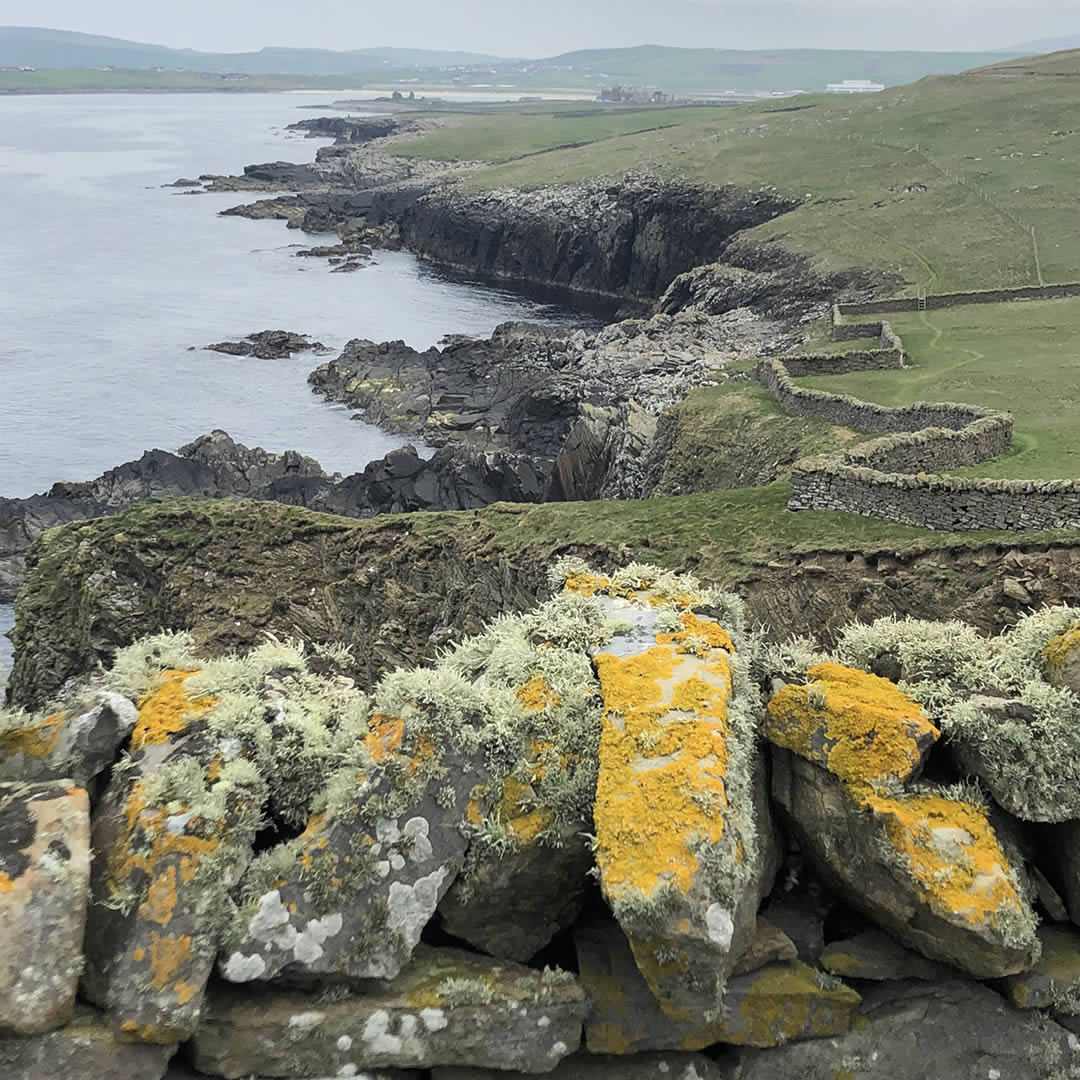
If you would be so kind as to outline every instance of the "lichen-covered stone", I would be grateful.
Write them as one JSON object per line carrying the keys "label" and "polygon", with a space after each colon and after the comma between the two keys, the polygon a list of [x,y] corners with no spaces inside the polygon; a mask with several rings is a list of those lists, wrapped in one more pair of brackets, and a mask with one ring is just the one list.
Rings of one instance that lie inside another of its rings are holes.
{"label": "lichen-covered stone", "polygon": [[1080,931],[1067,926],[1043,926],[1038,934],[1042,949],[1041,955],[1032,970],[1010,977],[1006,981],[1009,997],[1019,1008],[1052,1008],[1061,1013],[1080,1016]]}
{"label": "lichen-covered stone", "polygon": [[[435,757],[435,747],[420,740],[410,745],[396,740],[407,737],[400,721],[389,720],[396,748],[370,776],[356,775],[350,802],[332,813],[314,814],[302,836],[286,847],[289,863],[273,886],[258,894],[238,915],[219,966],[223,978],[236,984],[271,979],[282,973],[393,979],[408,961],[423,931],[463,864],[468,843],[460,825],[463,811],[484,776],[467,756],[448,752]],[[414,792],[399,783],[409,777],[410,764],[401,765],[401,750],[412,763],[413,773],[427,762],[444,774],[438,784],[423,784]],[[438,792],[449,786],[454,799],[439,800]]]}
{"label": "lichen-covered stone", "polygon": [[1052,685],[1068,689],[1080,695],[1080,635],[1080,621],[1054,637],[1048,642],[1043,651],[1043,664],[1046,678]]}
{"label": "lichen-covered stone", "polygon": [[1000,841],[985,807],[934,789],[888,795],[858,785],[846,786],[822,768],[779,748],[773,754],[773,795],[804,855],[838,894],[904,943],[932,959],[952,964],[978,978],[1001,977],[1028,969],[1038,954],[1035,921],[1021,876]]}
{"label": "lichen-covered stone", "polygon": [[758,916],[755,935],[749,946],[737,962],[732,972],[733,976],[751,973],[769,964],[781,963],[798,959],[798,950],[794,942],[784,932],[763,916]]}
{"label": "lichen-covered stone", "polygon": [[932,984],[919,982],[883,983],[865,990],[860,1018],[847,1035],[764,1050],[740,1049],[738,1075],[741,1080],[952,1080],[1056,1080],[1067,1077],[1080,1061],[1080,1043],[1059,1025],[1009,1006],[997,993],[974,982],[958,980]]}
{"label": "lichen-covered stone", "polygon": [[[676,1019],[716,1017],[725,980],[754,937],[760,897],[770,886],[774,863],[765,850],[771,841],[771,824],[755,759],[752,708],[756,699],[730,633],[715,620],[694,611],[708,602],[688,580],[664,579],[631,568],[610,579],[579,572],[569,576],[566,588],[602,598],[618,629],[594,659],[605,704],[595,810],[595,854],[602,891],[631,944],[638,966],[664,1011]],[[739,636],[737,608],[731,607],[732,632]]]}
{"label": "lichen-covered stone", "polygon": [[509,1074],[501,1070],[463,1067],[437,1068],[432,1071],[431,1080],[513,1080],[514,1076],[545,1077],[549,1080],[734,1080],[733,1067],[699,1053],[677,1052],[658,1052],[622,1057],[581,1053],[566,1059],[550,1072],[539,1074]]}
{"label": "lichen-covered stone", "polygon": [[575,936],[582,984],[592,1004],[585,1028],[586,1044],[591,1054],[629,1055],[649,1050],[699,1050],[720,1042],[736,1045],[775,1046],[791,1040],[839,1035],[848,1031],[860,1000],[859,995],[841,982],[797,962],[768,965],[758,971],[729,979],[720,1018],[710,1020],[702,1016],[677,1020],[665,1014],[635,964],[630,947],[617,925],[606,921],[579,928]]}
{"label": "lichen-covered stone", "polygon": [[935,962],[902,946],[889,936],[877,930],[869,930],[830,944],[822,953],[820,963],[825,970],[839,977],[875,981],[914,979],[928,981],[947,980],[956,976],[956,970]]}
{"label": "lichen-covered stone", "polygon": [[131,701],[117,693],[99,690],[90,701],[43,716],[14,715],[6,727],[0,728],[0,780],[29,781],[69,778],[82,787],[87,787],[93,779],[112,766],[136,722],[136,709]]}
{"label": "lichen-covered stone", "polygon": [[87,793],[82,789],[54,783],[30,784],[0,784],[0,1034],[33,1035],[59,1028],[71,1019],[81,961],[90,874],[90,823]]}
{"label": "lichen-covered stone", "polygon": [[198,1071],[232,1080],[246,1076],[309,1078],[361,1076],[365,1070],[388,1067],[409,1068],[461,1065],[545,1073],[579,1046],[586,1000],[574,977],[561,972],[541,972],[511,964],[502,964],[462,951],[421,946],[394,981],[363,993],[306,994],[255,987],[217,987],[211,992],[206,1015],[192,1042],[193,1061]]}
{"label": "lichen-covered stone", "polygon": [[119,1041],[105,1017],[90,1008],[78,1007],[74,1016],[66,1026],[46,1034],[21,1038],[0,1038],[0,1075],[7,1080],[161,1080],[176,1049],[175,1045],[126,1044]]}
{"label": "lichen-covered stone", "polygon": [[871,784],[891,781],[904,784],[919,772],[926,755],[941,734],[918,705],[889,681],[863,671],[833,663],[822,663],[808,669],[806,685],[786,685],[769,701],[763,733],[772,742],[826,768],[843,781]]}
{"label": "lichen-covered stone", "polygon": [[84,990],[89,1001],[105,1009],[124,1039],[169,1044],[187,1039],[198,1024],[205,990],[230,906],[227,894],[247,866],[266,794],[265,783],[248,761],[227,761],[228,752],[207,730],[203,721],[217,701],[188,695],[185,685],[192,673],[173,671],[141,699],[129,767],[117,771],[93,819],[93,899],[87,927]]}

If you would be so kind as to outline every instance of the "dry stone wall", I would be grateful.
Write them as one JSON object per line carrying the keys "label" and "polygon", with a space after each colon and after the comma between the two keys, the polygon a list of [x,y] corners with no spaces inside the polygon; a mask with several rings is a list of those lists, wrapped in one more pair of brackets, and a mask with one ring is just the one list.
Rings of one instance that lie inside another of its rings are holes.
{"label": "dry stone wall", "polygon": [[[912,297],[838,304],[835,311],[842,316],[862,315],[914,311],[923,309],[932,310],[972,304],[985,304],[1029,300],[1052,299],[1080,296],[1080,283],[1065,283],[1056,285],[1034,286],[1011,289],[985,290],[929,295],[921,299]],[[834,338],[834,340],[850,340],[847,338]]]}
{"label": "dry stone wall", "polygon": [[888,323],[837,325],[838,317],[848,312],[839,304],[833,311],[835,340],[856,340],[877,331],[887,348],[827,356],[808,356],[762,359],[756,376],[774,395],[784,412],[884,436],[843,452],[802,459],[792,469],[789,510],[839,510],[938,530],[961,531],[984,529],[1027,530],[1080,527],[1080,482],[991,480],[933,475],[991,460],[1006,452],[1012,444],[1013,422],[1009,414],[960,403],[919,403],[903,408],[884,407],[857,398],[798,386],[793,377],[904,367],[903,343]]}

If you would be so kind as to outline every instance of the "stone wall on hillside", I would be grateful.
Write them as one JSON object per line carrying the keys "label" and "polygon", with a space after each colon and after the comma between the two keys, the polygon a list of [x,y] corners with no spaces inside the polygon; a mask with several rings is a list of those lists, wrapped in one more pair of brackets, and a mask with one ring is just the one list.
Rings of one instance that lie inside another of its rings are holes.
{"label": "stone wall on hillside", "polygon": [[[834,306],[834,335],[840,330],[840,340],[856,340],[876,329],[892,348],[827,356],[770,358],[760,361],[755,374],[771,390],[784,412],[884,436],[846,451],[800,460],[792,470],[789,510],[839,510],[937,530],[962,531],[982,529],[1039,530],[1080,526],[1080,481],[1009,481],[933,475],[986,462],[1006,452],[1012,444],[1013,420],[1007,413],[959,403],[919,403],[903,408],[889,408],[849,396],[800,387],[792,377],[903,367],[903,343],[887,323],[838,327],[835,322],[844,306]],[[885,361],[899,356],[899,363]]]}
{"label": "stone wall on hillside", "polygon": [[[1033,286],[1010,289],[984,290],[928,295],[920,302],[920,298],[910,297],[838,304],[836,310],[839,315],[846,316],[915,311],[923,309],[939,309],[972,304],[985,304],[1029,300],[1052,299],[1080,296],[1080,283],[1065,283],[1055,285]],[[834,338],[834,340],[848,340],[845,338]]]}

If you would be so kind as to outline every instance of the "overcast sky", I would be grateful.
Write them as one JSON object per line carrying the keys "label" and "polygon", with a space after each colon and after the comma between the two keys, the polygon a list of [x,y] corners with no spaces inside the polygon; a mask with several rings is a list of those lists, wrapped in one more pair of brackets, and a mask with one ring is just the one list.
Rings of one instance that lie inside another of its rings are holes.
{"label": "overcast sky", "polygon": [[623,46],[647,43],[738,48],[786,47],[971,50],[999,48],[1034,39],[1080,33],[1080,8],[1075,0],[845,0],[577,0],[304,0],[53,0],[0,0],[0,24],[43,26],[83,31],[166,45],[218,51],[246,51],[272,44],[344,49],[386,45],[480,51],[505,55],[542,56],[585,47]]}

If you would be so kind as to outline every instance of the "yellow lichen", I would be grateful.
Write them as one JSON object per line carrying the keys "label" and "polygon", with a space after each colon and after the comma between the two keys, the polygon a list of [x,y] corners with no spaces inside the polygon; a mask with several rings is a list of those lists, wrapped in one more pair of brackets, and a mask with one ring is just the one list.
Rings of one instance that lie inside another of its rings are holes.
{"label": "yellow lichen", "polygon": [[185,730],[191,717],[206,713],[216,705],[216,700],[210,697],[190,700],[183,685],[196,672],[172,670],[163,673],[161,685],[140,700],[137,723],[132,735],[131,747],[136,751],[148,746],[163,744],[173,735]]}
{"label": "yellow lichen", "polygon": [[1067,630],[1051,639],[1046,646],[1043,652],[1045,667],[1049,675],[1055,675],[1060,674],[1080,644],[1080,621]]}
{"label": "yellow lichen", "polygon": [[668,644],[683,645],[689,641],[696,642],[700,654],[705,655],[708,649],[720,648],[734,653],[734,647],[730,637],[726,630],[713,620],[701,618],[691,611],[684,611],[678,616],[683,629],[676,632],[658,635],[656,639],[659,644]]}
{"label": "yellow lichen", "polygon": [[536,807],[532,809],[523,809],[523,803],[535,798],[535,793],[531,785],[521,783],[511,776],[504,780],[501,800],[497,809],[498,816],[514,836],[520,841],[527,844],[532,842],[549,827],[552,821],[552,812],[544,807]]}
{"label": "yellow lichen", "polygon": [[721,651],[711,661],[680,655],[673,645],[659,645],[628,659],[605,653],[595,658],[605,709],[599,756],[599,776],[595,807],[597,858],[605,891],[616,896],[628,886],[649,896],[662,886],[674,886],[686,894],[698,869],[698,858],[687,843],[692,835],[710,846],[720,840],[725,826],[728,721],[727,712],[732,684],[730,659]]}
{"label": "yellow lichen", "polygon": [[1003,912],[1022,913],[1027,907],[1009,871],[1010,864],[983,807],[935,795],[885,796],[867,792],[862,803],[882,819],[888,842],[903,860],[928,906],[939,914],[962,918],[971,923],[988,922],[996,927]]}
{"label": "yellow lichen", "polygon": [[809,685],[783,687],[768,704],[765,732],[770,741],[811,760],[821,762],[846,785],[869,785],[892,778],[907,781],[920,765],[925,746],[941,735],[920,707],[891,682],[868,673],[833,663],[824,663],[808,669]]}
{"label": "yellow lichen", "polygon": [[59,744],[69,714],[63,713],[55,713],[33,724],[0,733],[0,756],[13,756],[21,753],[28,757],[44,760],[51,756]]}
{"label": "yellow lichen", "polygon": [[558,708],[561,704],[560,698],[544,677],[534,677],[517,689],[514,694],[524,710],[531,712],[538,712],[548,709]]}

